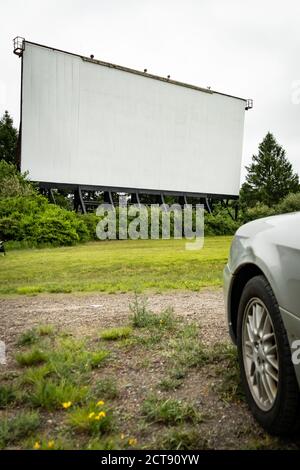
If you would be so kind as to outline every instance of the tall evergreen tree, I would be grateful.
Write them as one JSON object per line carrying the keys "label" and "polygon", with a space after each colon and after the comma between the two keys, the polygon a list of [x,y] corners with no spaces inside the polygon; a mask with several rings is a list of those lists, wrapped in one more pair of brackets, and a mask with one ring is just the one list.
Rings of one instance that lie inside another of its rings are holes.
{"label": "tall evergreen tree", "polygon": [[246,181],[242,186],[240,194],[241,203],[250,207],[259,202],[271,207],[279,202],[283,198],[290,193],[295,193],[299,191],[299,179],[298,174],[293,172],[292,164],[288,160],[285,155],[285,151],[277,142],[272,134],[269,131],[259,146],[258,155],[253,155],[251,164],[246,167],[248,173],[246,177]]}
{"label": "tall evergreen tree", "polygon": [[13,120],[6,110],[0,121],[0,160],[4,160],[9,163],[16,163],[16,154],[18,135],[17,129],[13,125]]}

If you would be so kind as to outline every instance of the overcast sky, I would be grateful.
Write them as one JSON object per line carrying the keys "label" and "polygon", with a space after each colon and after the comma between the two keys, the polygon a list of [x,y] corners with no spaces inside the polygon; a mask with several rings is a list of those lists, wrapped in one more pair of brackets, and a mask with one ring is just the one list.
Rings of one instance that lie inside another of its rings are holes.
{"label": "overcast sky", "polygon": [[15,36],[23,36],[28,40],[88,56],[93,53],[95,58],[142,70],[146,67],[150,73],[166,76],[170,74],[173,79],[201,86],[210,86],[215,90],[254,100],[254,109],[246,113],[243,159],[243,166],[248,163],[266,132],[270,130],[284,147],[296,170],[300,172],[300,2],[296,0],[275,1],[266,0],[75,0],[0,0],[0,115],[7,108],[19,125],[20,74],[20,61],[12,52],[12,41]]}

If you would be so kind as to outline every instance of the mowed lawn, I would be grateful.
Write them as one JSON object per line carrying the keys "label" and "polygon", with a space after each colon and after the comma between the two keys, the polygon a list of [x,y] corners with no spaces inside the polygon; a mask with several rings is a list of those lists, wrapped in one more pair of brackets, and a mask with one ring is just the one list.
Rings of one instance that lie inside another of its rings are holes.
{"label": "mowed lawn", "polygon": [[231,237],[206,237],[203,248],[199,250],[186,250],[185,240],[150,240],[100,241],[71,247],[17,250],[8,251],[7,256],[0,258],[0,294],[32,294],[44,292],[56,293],[61,292],[86,292],[99,291],[112,293],[120,292],[153,290],[157,292],[170,289],[193,290],[211,286],[222,286],[222,272],[228,256]]}

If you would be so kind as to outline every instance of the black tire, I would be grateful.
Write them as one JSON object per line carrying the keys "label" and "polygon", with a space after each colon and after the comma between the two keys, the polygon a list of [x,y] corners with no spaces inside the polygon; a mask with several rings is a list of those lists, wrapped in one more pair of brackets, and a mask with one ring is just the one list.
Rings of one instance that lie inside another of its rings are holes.
{"label": "black tire", "polygon": [[[274,435],[289,435],[299,430],[299,426],[300,392],[291,358],[291,352],[285,328],[281,316],[277,302],[271,287],[264,276],[260,275],[249,280],[244,289],[240,300],[238,312],[237,331],[237,342],[239,362],[242,384],[245,391],[247,402],[253,415],[265,430]],[[267,308],[272,321],[277,344],[277,355],[279,368],[277,394],[271,409],[266,411],[261,409],[257,404],[253,396],[250,388],[248,382],[245,369],[243,353],[243,321],[247,310],[247,306],[251,300],[257,298],[261,300]]]}

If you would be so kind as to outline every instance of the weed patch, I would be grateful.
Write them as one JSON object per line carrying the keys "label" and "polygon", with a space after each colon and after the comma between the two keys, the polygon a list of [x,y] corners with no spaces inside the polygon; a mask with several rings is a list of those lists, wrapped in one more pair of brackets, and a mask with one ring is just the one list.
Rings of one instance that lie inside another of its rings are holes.
{"label": "weed patch", "polygon": [[77,407],[71,410],[68,414],[66,422],[77,432],[84,433],[91,435],[97,435],[106,433],[112,430],[113,420],[112,412],[107,409],[104,402],[101,401],[97,403],[93,403],[89,404],[84,407]]}
{"label": "weed patch", "polygon": [[47,361],[47,354],[43,351],[42,350],[37,348],[34,348],[30,350],[25,352],[21,352],[17,354],[16,355],[16,360],[20,366],[25,367],[31,366],[34,365],[38,365]]}
{"label": "weed patch", "polygon": [[132,333],[132,329],[129,327],[115,327],[117,328],[112,328],[104,330],[100,333],[100,338],[107,341],[125,339],[129,337]]}
{"label": "weed patch", "polygon": [[21,439],[27,437],[31,434],[36,431],[40,424],[39,414],[35,412],[23,412],[16,416],[11,418],[5,418],[0,421],[0,448],[4,448],[8,444],[12,444]]}
{"label": "weed patch", "polygon": [[159,423],[170,424],[178,424],[184,422],[200,422],[202,419],[202,417],[195,407],[191,404],[187,403],[174,399],[161,399],[154,396],[151,396],[145,400],[142,407],[143,412],[148,421]]}

